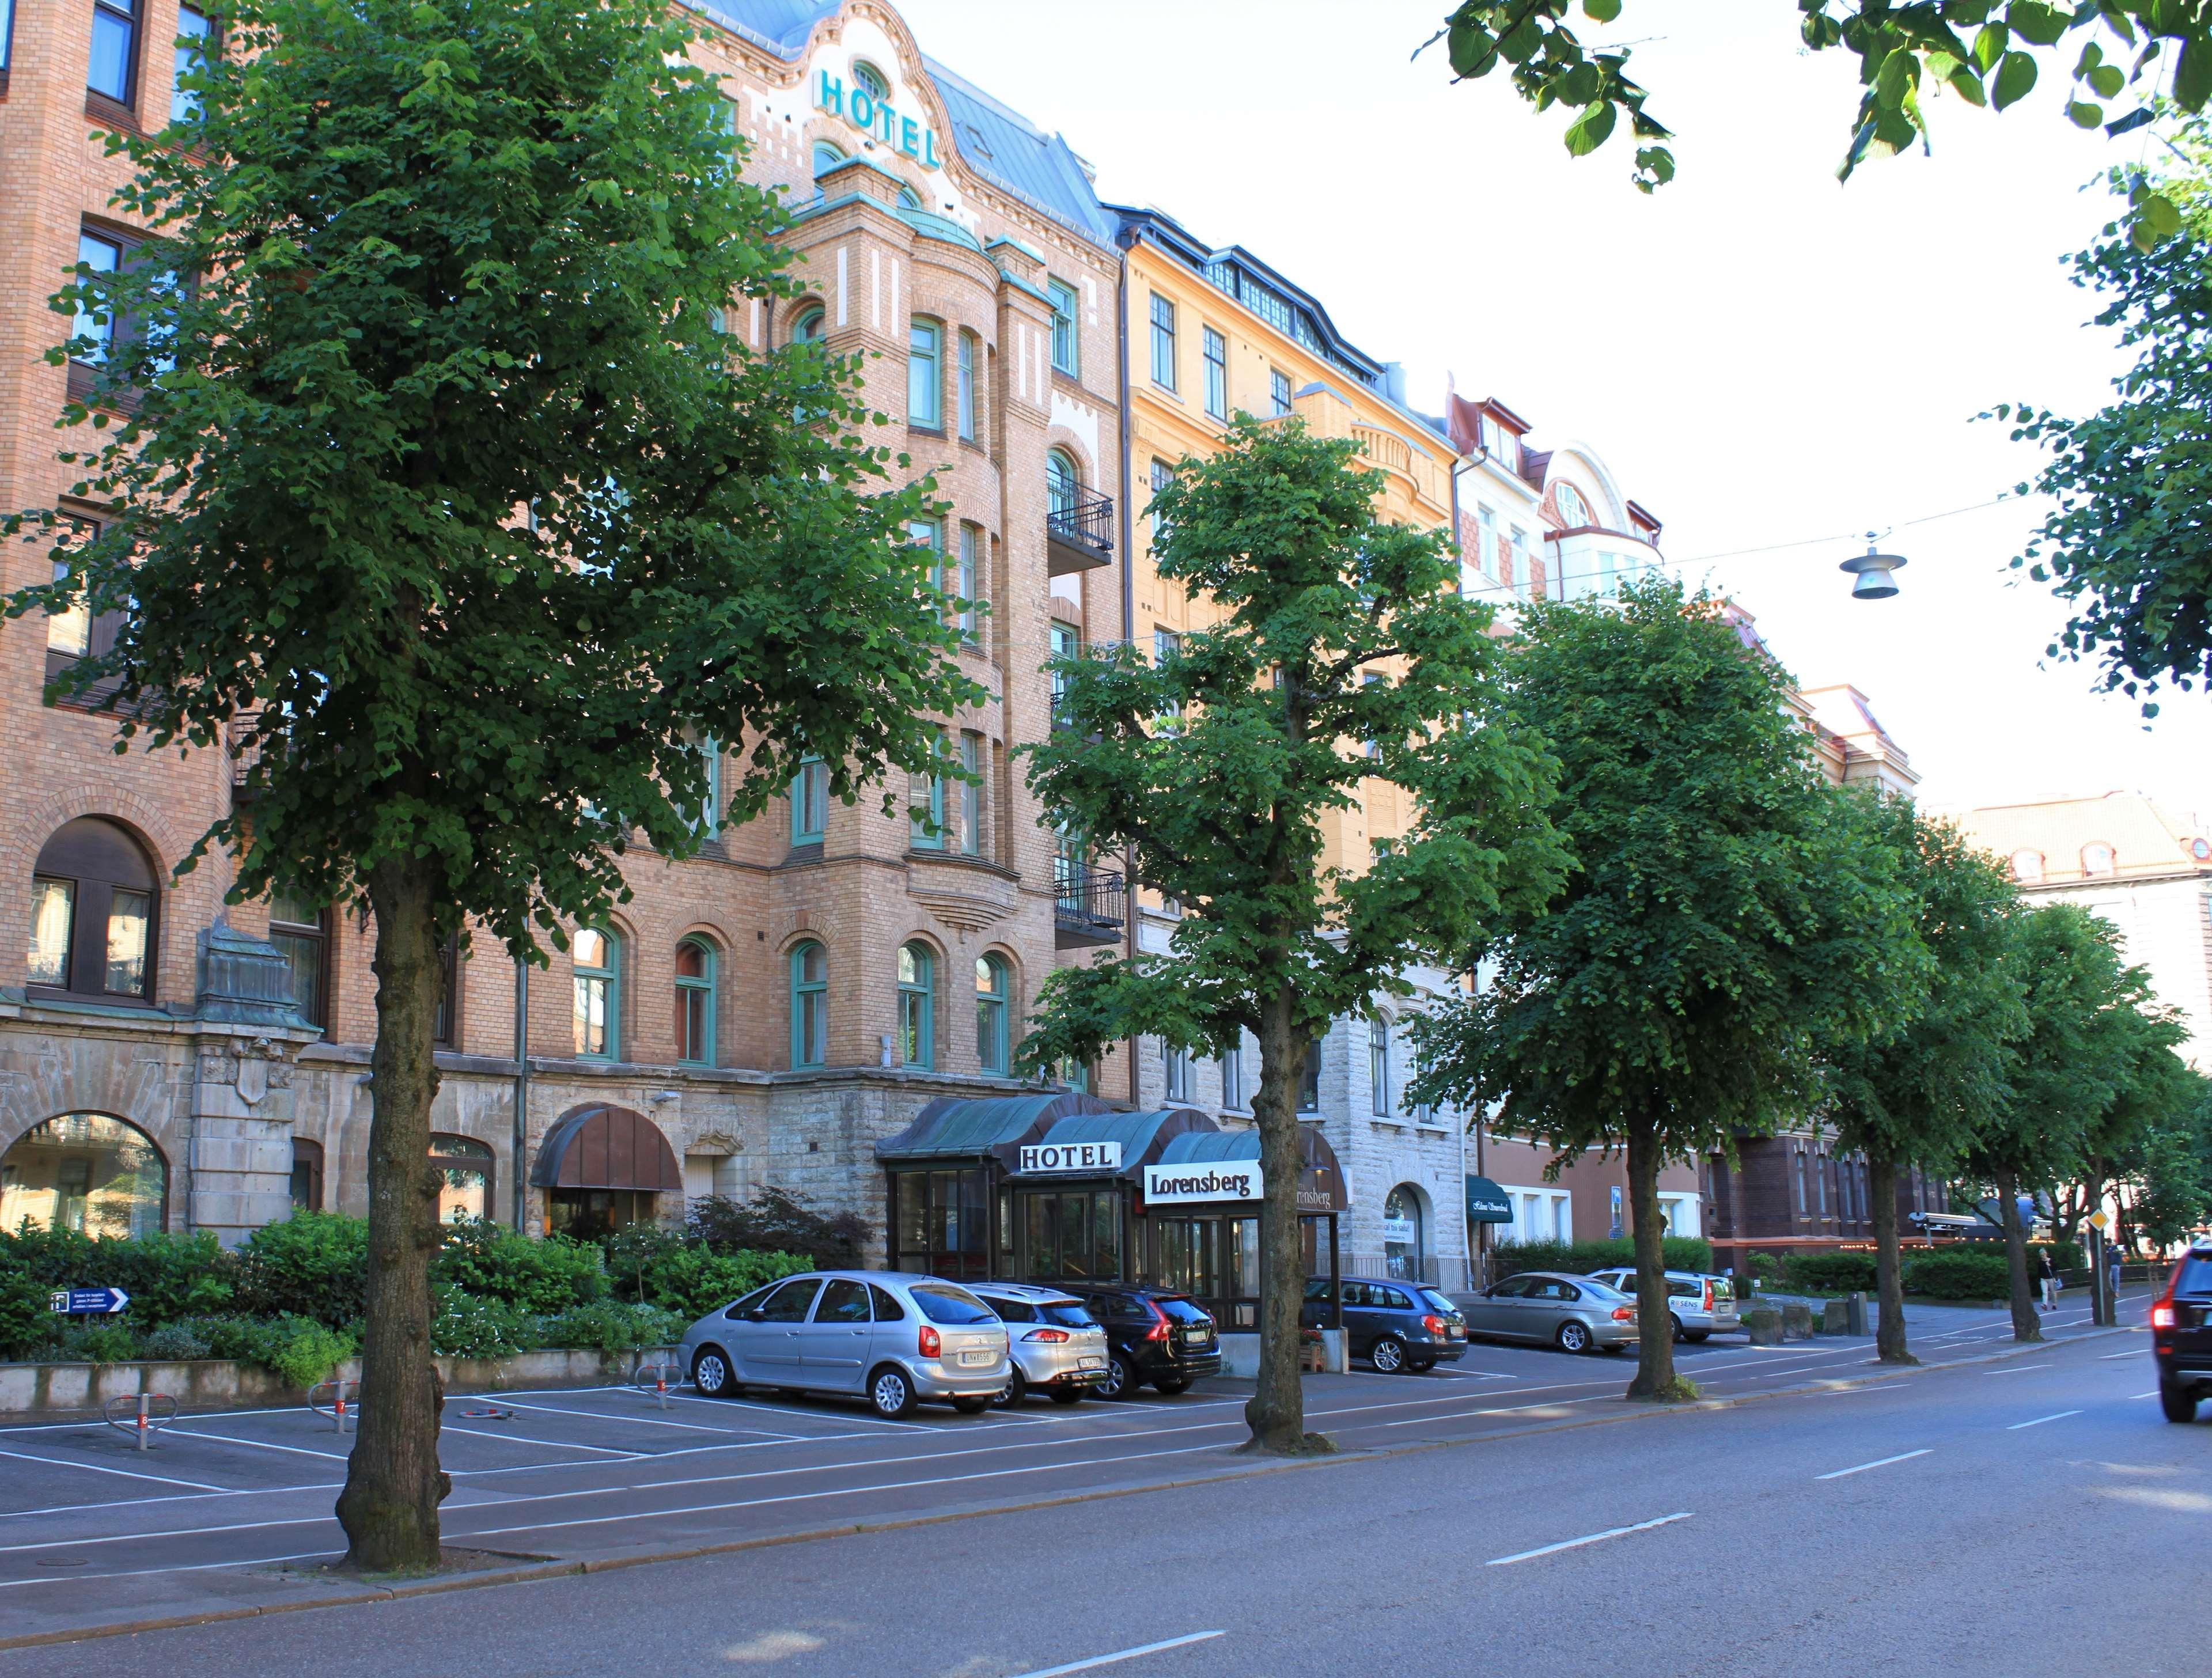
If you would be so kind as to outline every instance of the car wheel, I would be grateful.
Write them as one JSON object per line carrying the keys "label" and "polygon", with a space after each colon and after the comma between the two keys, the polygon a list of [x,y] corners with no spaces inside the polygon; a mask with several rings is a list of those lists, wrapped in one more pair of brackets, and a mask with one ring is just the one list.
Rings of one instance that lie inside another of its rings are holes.
{"label": "car wheel", "polygon": [[1682,1322],[1678,1315],[1669,1312],[1669,1318],[1673,1340],[1678,1343],[1685,1341],[1687,1337]]}
{"label": "car wheel", "polygon": [[912,1384],[903,1371],[895,1365],[884,1365],[878,1368],[870,1377],[868,1392],[871,1407],[878,1416],[888,1420],[902,1420],[911,1414],[918,1402]]}
{"label": "car wheel", "polygon": [[1588,1353],[1592,1344],[1592,1337],[1587,1326],[1578,1321],[1570,1320],[1560,1325],[1556,1334],[1556,1343],[1561,1350],[1572,1353]]}
{"label": "car wheel", "polygon": [[1016,1367],[1012,1371],[1008,1386],[993,1401],[1000,1405],[1011,1407],[1019,1406],[1027,1396],[1029,1389],[1024,1377],[1019,1368]]}
{"label": "car wheel", "polygon": [[1406,1365],[1406,1353],[1402,1343],[1389,1334],[1376,1339],[1370,1353],[1370,1359],[1376,1372],[1390,1374],[1401,1372]]}
{"label": "car wheel", "polygon": [[1109,1401],[1121,1401],[1133,1396],[1139,1383],[1136,1371],[1129,1361],[1119,1353],[1109,1357],[1105,1376],[1097,1388],[1097,1396]]}
{"label": "car wheel", "polygon": [[1158,1391],[1171,1395],[1179,1395],[1188,1390],[1192,1383],[1189,1377],[1170,1377],[1156,1380],[1153,1384]]}
{"label": "car wheel", "polygon": [[2195,1420],[2199,1401],[2190,1390],[2162,1383],[2159,1393],[2163,1415],[2170,1423],[2188,1424]]}
{"label": "car wheel", "polygon": [[1711,1330],[1684,1331],[1682,1338],[1691,1343],[1705,1343],[1710,1337]]}
{"label": "car wheel", "polygon": [[1054,1404],[1064,1407],[1072,1406],[1080,1403],[1087,1395],[1086,1390],[1081,1386],[1055,1387],[1049,1391],[1048,1396]]}
{"label": "car wheel", "polygon": [[720,1348],[710,1346],[703,1348],[695,1356],[691,1375],[693,1385],[701,1395],[711,1398],[734,1397],[739,1389],[726,1356]]}
{"label": "car wheel", "polygon": [[994,1401],[992,1395],[958,1395],[951,1401],[953,1409],[963,1414],[980,1414],[989,1408]]}

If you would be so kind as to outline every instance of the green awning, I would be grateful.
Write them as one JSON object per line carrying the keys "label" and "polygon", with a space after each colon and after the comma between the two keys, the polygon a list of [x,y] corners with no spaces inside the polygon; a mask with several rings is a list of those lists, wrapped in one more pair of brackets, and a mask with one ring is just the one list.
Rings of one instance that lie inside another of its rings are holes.
{"label": "green awning", "polygon": [[[1211,1134],[1217,1129],[1211,1117],[1189,1108],[1172,1108],[1139,1112],[1095,1111],[1067,1115],[1056,1120],[1039,1138],[1029,1139],[1048,1146],[1110,1142],[1121,1145],[1121,1164],[1114,1175],[1132,1180],[1140,1179],[1142,1166],[1154,1162],[1174,1140],[1194,1132]],[[1036,1173],[1039,1178],[1065,1176],[1066,1172]],[[1019,1176],[1018,1148],[1015,1149],[1016,1176]]]}
{"label": "green awning", "polygon": [[1467,1219],[1471,1223],[1491,1224],[1511,1224],[1515,1219],[1510,1197],[1493,1182],[1484,1176],[1469,1174],[1465,1178]]}
{"label": "green awning", "polygon": [[[1297,1205],[1301,1214],[1324,1214],[1345,1212],[1349,1205],[1346,1183],[1335,1155],[1316,1125],[1303,1124],[1299,1127],[1300,1161]],[[1261,1138],[1255,1128],[1212,1132],[1194,1130],[1175,1138],[1161,1153],[1158,1164],[1165,1166],[1254,1161],[1261,1158]]]}
{"label": "green awning", "polygon": [[946,1098],[927,1103],[905,1129],[877,1142],[875,1151],[879,1163],[1003,1159],[1022,1143],[1035,1141],[1057,1121],[1073,1114],[1105,1111],[1104,1103],[1087,1096],[1064,1093],[972,1099]]}

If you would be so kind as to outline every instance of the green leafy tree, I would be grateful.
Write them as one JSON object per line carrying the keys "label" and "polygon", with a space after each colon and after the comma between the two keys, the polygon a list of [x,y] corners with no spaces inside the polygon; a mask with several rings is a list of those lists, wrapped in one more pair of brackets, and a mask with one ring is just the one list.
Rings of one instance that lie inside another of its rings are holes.
{"label": "green leafy tree", "polygon": [[1891,1030],[1826,1050],[1830,1092],[1824,1116],[1834,1127],[1840,1148],[1865,1154],[1875,1232],[1879,1358],[1884,1362],[1911,1363],[1904,1313],[1895,1182],[1901,1165],[1947,1173],[1960,1152],[2005,1097],[2009,1044],[2027,1031],[2019,982],[2007,958],[2017,893],[2000,863],[1972,846],[1953,824],[1920,813],[1905,799],[1877,798],[1861,806],[1866,842],[1887,848],[1911,900],[1917,935],[1930,960],[1917,983],[1911,983]]}
{"label": "green leafy tree", "polygon": [[2125,1169],[2132,1190],[2132,1209],[2137,1231],[2158,1251],[2185,1239],[2212,1214],[2212,1080],[2193,1073],[2189,1082],[2189,1098],[2179,1110],[2145,1132]]}
{"label": "green leafy tree", "polygon": [[[1527,734],[1492,714],[1491,611],[1454,592],[1457,565],[1449,536],[1382,522],[1375,511],[1382,475],[1357,467],[1355,443],[1313,436],[1299,421],[1260,423],[1241,416],[1212,457],[1185,460],[1153,502],[1159,577],[1226,615],[1152,666],[1127,651],[1057,660],[1066,726],[1029,751],[1029,779],[1042,798],[1101,847],[1130,851],[1137,878],[1182,903],[1170,953],[1113,956],[1051,976],[1022,1054],[1038,1070],[1141,1033],[1196,1052],[1224,1052],[1247,1030],[1258,1038],[1261,1073],[1254,1106],[1262,1150],[1261,1372],[1248,1414],[1255,1448],[1282,1452],[1322,1447],[1306,1433],[1296,1358],[1304,1275],[1296,1204],[1299,1159],[1296,1100],[1301,1061],[1336,1017],[1371,1013],[1379,996],[1407,991],[1401,972],[1416,961],[1457,962],[1502,912],[1532,910],[1559,880],[1564,861],[1542,812],[1549,799],[1549,763]],[[1401,788],[1419,812],[1405,838],[1361,859],[1331,859],[1328,831],[1375,784]],[[1391,680],[1366,680],[1378,665],[1396,670]]]}
{"label": "green leafy tree", "polygon": [[[1972,106],[2005,109],[2029,95],[2048,65],[2072,63],[2064,114],[2077,127],[2124,133],[2153,120],[2158,85],[2172,64],[2171,97],[2185,112],[2197,112],[2212,95],[2212,0],[2090,0],[2074,5],[2038,0],[1795,0],[1802,41],[1809,51],[1840,49],[1857,56],[1863,94],[1838,173],[1844,179],[1868,156],[1890,155],[1928,141],[1927,99],[1942,89]],[[1647,193],[1674,176],[1670,131],[1646,110],[1648,90],[1626,76],[1629,47],[1585,43],[1571,21],[1576,0],[1462,0],[1425,46],[1443,40],[1455,78],[1481,78],[1504,64],[1516,93],[1540,112],[1561,105],[1576,112],[1564,138],[1575,156],[1596,151],[1625,119],[1635,150],[1633,182]],[[2177,207],[2167,196],[2147,187],[2130,208],[2136,238],[2145,246],[2178,226]],[[1579,9],[1589,23],[1607,25],[1622,17],[1624,0],[1581,0]],[[2108,120],[2108,108],[2136,89],[2134,108]],[[1648,7],[1630,21],[1640,24],[1657,14]]]}
{"label": "green leafy tree", "polygon": [[[2112,223],[2097,243],[2072,258],[2074,282],[2104,297],[2095,324],[2118,329],[2121,346],[2134,352],[2132,365],[2113,381],[2118,400],[2080,419],[2023,404],[2003,404],[1993,411],[2014,423],[2012,436],[2045,448],[2051,457],[2019,494],[2039,493],[2056,503],[2014,564],[2073,604],[2074,614],[2051,654],[2095,663],[2101,687],[2142,698],[2146,715],[2157,714],[2155,695],[2168,683],[2185,691],[2212,678],[2212,128],[2197,120],[2180,137],[2184,163],[2160,187],[2182,207],[2183,234],[2142,250]],[[2116,175],[2115,192],[2142,191]]]}
{"label": "green leafy tree", "polygon": [[236,853],[236,901],[275,888],[374,914],[377,983],[362,1423],[337,1508],[356,1566],[428,1566],[438,1558],[437,1384],[430,1354],[436,1184],[426,1163],[441,945],[475,918],[521,957],[627,895],[621,859],[636,842],[680,858],[702,842],[707,740],[734,752],[726,819],[750,818],[813,753],[842,794],[931,765],[929,714],[969,698],[922,556],[900,538],[926,489],[882,493],[886,453],[859,437],[858,371],[805,345],[759,356],[723,332],[726,304],[794,293],[775,197],[743,181],[714,78],[684,61],[689,27],[647,0],[568,7],[540,0],[251,0],[226,12],[228,52],[186,77],[198,114],[161,137],[111,137],[137,172],[119,204],[161,234],[125,273],[81,276],[55,306],[97,324],[73,348],[106,363],[86,415],[112,440],[80,453],[82,495],[112,513],[95,541],[65,541],[66,580],[15,597],[11,611],[82,605],[124,618],[112,652],[77,664],[69,685],[113,684],[122,741],[208,748],[243,738],[240,797],[200,842]]}
{"label": "green leafy tree", "polygon": [[1502,1101],[1501,1126],[1571,1154],[1625,1149],[1643,1323],[1632,1397],[1669,1399],[1694,1392],[1675,1376],[1668,1321],[1657,1178],[1668,1162],[1696,1158],[1809,1113],[1821,1093],[1821,1053],[1893,1027],[1897,997],[1923,970],[1909,899],[1886,848],[1855,842],[1859,827],[1813,765],[1807,733],[1789,708],[1790,679],[1762,650],[1747,646],[1719,604],[1655,577],[1611,599],[1530,605],[1507,660],[1511,718],[1547,740],[1561,767],[1553,816],[1577,861],[1565,890],[1480,951],[1491,980],[1426,1031],[1430,1091],[1474,1104]]}

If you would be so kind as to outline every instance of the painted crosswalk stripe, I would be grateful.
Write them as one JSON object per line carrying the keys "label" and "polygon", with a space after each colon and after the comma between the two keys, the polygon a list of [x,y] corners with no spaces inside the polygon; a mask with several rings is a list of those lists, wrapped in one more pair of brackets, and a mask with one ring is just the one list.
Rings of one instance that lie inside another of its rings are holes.
{"label": "painted crosswalk stripe", "polygon": [[1485,1565],[1492,1566],[1510,1565],[1654,1529],[1668,1524],[1692,1518],[1692,1512],[1680,1512],[1648,1521],[1617,1528],[1492,1559]]}
{"label": "painted crosswalk stripe", "polygon": [[1845,1468],[1815,1476],[1816,1480],[1827,1480],[1838,1479],[1931,1454],[1932,1448],[1923,1448]]}
{"label": "painted crosswalk stripe", "polygon": [[2082,1414],[2080,1409],[2071,1409],[2010,1426],[2006,1431],[2015,1431]]}

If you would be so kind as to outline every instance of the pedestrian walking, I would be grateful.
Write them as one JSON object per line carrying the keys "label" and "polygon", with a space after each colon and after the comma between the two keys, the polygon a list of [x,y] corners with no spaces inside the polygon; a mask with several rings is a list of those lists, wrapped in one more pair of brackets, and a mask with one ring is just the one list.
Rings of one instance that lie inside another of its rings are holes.
{"label": "pedestrian walking", "polygon": [[2121,1288],[2124,1251],[2118,1241],[2107,1243],[2106,1260],[2109,1276],[2111,1298],[2116,1302]]}
{"label": "pedestrian walking", "polygon": [[2046,1249],[2039,1255],[2039,1278],[2042,1298],[2041,1310],[2047,1312],[2056,1309],[2058,1289],[2058,1274],[2050,1254]]}

